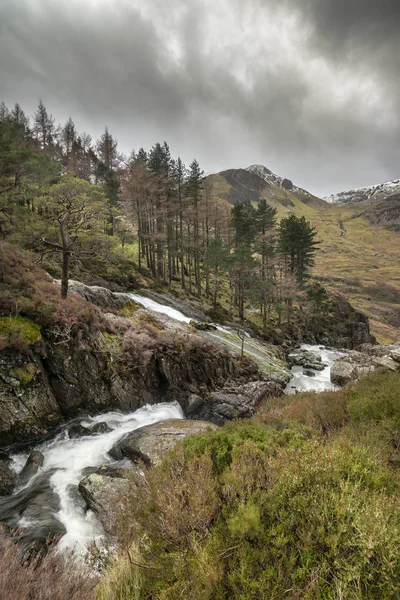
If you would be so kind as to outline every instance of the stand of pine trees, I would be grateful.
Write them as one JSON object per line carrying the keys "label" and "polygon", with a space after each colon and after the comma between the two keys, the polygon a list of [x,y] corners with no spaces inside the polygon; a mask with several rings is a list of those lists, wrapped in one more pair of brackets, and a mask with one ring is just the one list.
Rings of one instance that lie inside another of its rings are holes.
{"label": "stand of pine trees", "polygon": [[[136,259],[139,270],[146,269],[159,286],[180,287],[188,293],[212,303],[215,309],[220,302],[244,321],[249,310],[261,312],[264,327],[273,314],[280,325],[284,314],[290,324],[294,304],[301,300],[318,245],[315,229],[304,219],[292,215],[276,223],[276,211],[263,199],[257,206],[244,202],[231,207],[219,201],[196,159],[187,168],[180,158],[172,159],[168,143],[156,143],[148,152],[142,148],[125,158],[119,150],[117,142],[107,128],[96,143],[87,133],[79,133],[71,117],[63,126],[57,126],[41,100],[37,110],[30,119],[17,103],[12,110],[0,104],[0,238],[12,240],[42,253],[64,253],[64,280],[68,277],[65,264],[82,257],[109,252],[113,244],[136,246]],[[56,191],[61,192],[60,184],[66,176],[84,180],[89,188],[69,184],[68,190],[77,190],[67,209],[61,200],[54,201]],[[59,231],[69,236],[67,245],[59,236]]]}

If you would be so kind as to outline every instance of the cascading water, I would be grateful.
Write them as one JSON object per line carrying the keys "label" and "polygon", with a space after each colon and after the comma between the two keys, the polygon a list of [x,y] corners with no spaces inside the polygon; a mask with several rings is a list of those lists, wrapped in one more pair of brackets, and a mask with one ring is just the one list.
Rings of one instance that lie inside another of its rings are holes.
{"label": "cascading water", "polygon": [[[82,420],[81,424],[89,428],[101,422],[106,423],[110,432],[72,439],[69,438],[68,425],[53,439],[38,445],[36,449],[44,454],[44,462],[38,473],[16,490],[12,496],[0,498],[0,521],[7,521],[9,525],[15,528],[22,528],[24,538],[28,541],[38,539],[44,541],[49,534],[64,534],[60,542],[61,547],[75,547],[82,550],[90,541],[103,537],[103,529],[92,512],[87,510],[77,487],[85,475],[85,469],[115,463],[107,451],[127,433],[146,425],[169,419],[185,418],[179,405],[165,403],[141,408],[129,414],[114,411]],[[14,472],[19,473],[28,455],[12,455]]]}
{"label": "cascading water", "polygon": [[314,369],[307,369],[314,375],[306,375],[304,367],[295,365],[291,370],[293,376],[285,389],[285,393],[293,394],[300,391],[310,391],[314,392],[333,391],[339,389],[335,384],[331,383],[330,375],[332,366],[334,362],[342,357],[344,354],[336,350],[328,349],[322,346],[302,344],[300,348],[302,350],[312,352],[321,358],[321,362],[325,366],[323,370],[319,371]]}
{"label": "cascading water", "polygon": [[[25,540],[45,540],[48,534],[58,534],[63,536],[60,543],[61,547],[83,549],[93,540],[101,540],[104,534],[103,529],[93,513],[87,509],[78,489],[79,482],[84,478],[86,469],[115,463],[108,453],[109,449],[127,433],[146,425],[172,418],[185,418],[178,404],[159,404],[141,408],[129,414],[114,411],[81,420],[82,425],[90,428],[101,422],[108,425],[108,432],[73,439],[69,439],[68,424],[52,440],[41,443],[35,448],[45,456],[43,464],[39,471],[28,480],[21,483],[12,496],[0,498],[0,521],[6,521],[11,527],[22,528]],[[292,367],[292,378],[287,387],[287,392],[293,393],[297,390],[320,391],[336,388],[330,383],[330,370],[333,363],[342,354],[321,347],[302,345],[303,350],[309,350],[319,355],[326,367],[312,377],[305,375],[302,367]],[[275,358],[268,345],[246,335],[245,352],[255,359],[263,373],[271,376],[272,370],[279,375],[287,376],[286,366]],[[147,309],[183,323],[189,323],[192,319],[176,309],[140,295],[131,293],[130,298]],[[235,352],[240,351],[241,343],[234,328],[215,325],[215,330],[205,333]],[[20,473],[28,454],[14,454],[12,466],[16,474]]]}

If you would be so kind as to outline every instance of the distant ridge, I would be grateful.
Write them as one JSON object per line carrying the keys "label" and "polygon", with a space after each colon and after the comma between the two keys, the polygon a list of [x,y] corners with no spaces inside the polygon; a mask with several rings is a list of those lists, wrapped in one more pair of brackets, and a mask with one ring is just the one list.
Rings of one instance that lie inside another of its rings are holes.
{"label": "distant ridge", "polygon": [[352,189],[354,190],[345,191],[325,197],[324,200],[332,204],[344,204],[364,202],[371,204],[378,204],[395,194],[400,194],[400,179],[386,182],[380,184],[367,187]]}

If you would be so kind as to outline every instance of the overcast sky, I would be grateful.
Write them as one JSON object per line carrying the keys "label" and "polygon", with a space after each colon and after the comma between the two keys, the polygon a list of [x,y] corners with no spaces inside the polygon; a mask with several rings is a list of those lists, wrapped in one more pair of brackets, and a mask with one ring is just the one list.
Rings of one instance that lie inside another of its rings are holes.
{"label": "overcast sky", "polygon": [[180,155],[187,163],[195,156],[207,173],[259,163],[320,196],[400,177],[400,0],[0,0],[0,99],[11,105],[17,100],[28,113],[33,113],[40,98],[59,122],[72,116],[79,128],[98,138],[106,124],[124,152],[167,140],[174,156]]}

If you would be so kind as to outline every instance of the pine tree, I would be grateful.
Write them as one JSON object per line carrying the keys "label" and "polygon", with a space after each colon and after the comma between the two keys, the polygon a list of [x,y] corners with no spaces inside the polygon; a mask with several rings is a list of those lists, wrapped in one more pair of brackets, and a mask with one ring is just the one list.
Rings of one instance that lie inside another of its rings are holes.
{"label": "pine tree", "polygon": [[204,171],[201,170],[198,161],[194,160],[189,166],[189,172],[186,187],[186,195],[190,204],[193,208],[193,243],[194,249],[193,256],[194,260],[195,282],[197,289],[197,295],[201,297],[200,257],[200,241],[199,218],[199,205],[201,198],[203,186],[202,182],[204,177]]}
{"label": "pine tree", "polygon": [[54,120],[53,116],[48,113],[41,99],[34,117],[33,131],[35,138],[38,140],[42,150],[49,148],[53,144],[54,124]]}
{"label": "pine tree", "polygon": [[28,118],[25,114],[21,107],[17,102],[10,114],[10,118],[12,122],[25,128],[26,129],[28,128],[29,122]]}
{"label": "pine tree", "polygon": [[279,251],[285,262],[288,272],[296,277],[297,281],[302,285],[308,275],[309,270],[315,263],[314,255],[318,248],[319,242],[315,240],[317,233],[316,228],[312,226],[304,217],[299,218],[293,215],[281,220],[279,230],[279,242],[278,240]]}
{"label": "pine tree", "polygon": [[243,246],[251,247],[254,242],[256,231],[255,222],[256,224],[256,211],[249,201],[244,203],[236,203],[233,207],[231,213],[232,224],[234,231],[234,243],[236,247]]}

